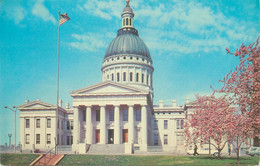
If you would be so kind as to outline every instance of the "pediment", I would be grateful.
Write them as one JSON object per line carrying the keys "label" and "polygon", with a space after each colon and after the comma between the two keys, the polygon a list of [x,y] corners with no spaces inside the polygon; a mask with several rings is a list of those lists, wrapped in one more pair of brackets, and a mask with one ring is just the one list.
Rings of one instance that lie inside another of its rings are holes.
{"label": "pediment", "polygon": [[102,95],[111,94],[130,94],[143,93],[147,93],[147,92],[140,89],[135,88],[128,85],[113,82],[107,81],[109,82],[105,82],[97,84],[81,89],[71,92],[71,93],[72,96],[77,95],[93,95],[104,94]]}
{"label": "pediment", "polygon": [[57,106],[55,106],[51,104],[40,101],[32,101],[34,102],[27,103],[18,107],[20,109],[52,109],[56,107]]}

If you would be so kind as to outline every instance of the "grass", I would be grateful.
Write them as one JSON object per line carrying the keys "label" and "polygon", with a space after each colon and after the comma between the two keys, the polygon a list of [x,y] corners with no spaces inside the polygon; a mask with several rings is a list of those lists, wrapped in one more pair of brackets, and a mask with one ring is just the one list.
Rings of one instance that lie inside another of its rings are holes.
{"label": "grass", "polygon": [[[206,166],[210,165],[217,166],[226,166],[237,165],[236,157],[222,157],[219,161],[216,157],[210,156],[180,156],[160,155],[162,156],[156,155],[67,155],[60,161],[59,165],[114,165],[170,165],[187,166],[191,165]],[[36,154],[0,154],[0,161],[1,165],[18,165],[16,166],[28,165],[36,159],[40,155]],[[258,165],[259,161],[259,157],[253,157],[247,156],[249,157],[241,157],[240,165]]]}
{"label": "grass", "polygon": [[[197,165],[201,166],[205,165],[219,165],[223,166],[228,165],[237,165],[237,162],[236,157],[222,157],[220,160],[215,157],[205,156],[169,156],[163,155],[165,156],[149,155],[95,155],[67,155],[60,161],[59,165],[111,165],[179,165],[177,166],[184,165]],[[259,157],[251,157],[247,156],[249,157],[241,157],[240,164],[243,165],[257,165],[259,162]]]}
{"label": "grass", "polygon": [[18,165],[20,166],[25,165],[29,165],[40,155],[38,154],[0,154],[0,163],[1,163],[0,165],[6,165],[10,166],[8,165],[14,166]]}

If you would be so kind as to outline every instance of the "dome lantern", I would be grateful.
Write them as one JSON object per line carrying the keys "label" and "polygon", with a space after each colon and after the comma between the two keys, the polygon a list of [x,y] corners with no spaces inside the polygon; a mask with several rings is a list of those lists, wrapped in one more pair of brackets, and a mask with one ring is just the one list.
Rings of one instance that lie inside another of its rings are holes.
{"label": "dome lantern", "polygon": [[123,10],[122,15],[121,13],[122,19],[122,28],[127,27],[133,27],[133,22],[134,14],[133,10],[129,4],[130,0],[126,0],[126,4],[127,3],[124,9]]}

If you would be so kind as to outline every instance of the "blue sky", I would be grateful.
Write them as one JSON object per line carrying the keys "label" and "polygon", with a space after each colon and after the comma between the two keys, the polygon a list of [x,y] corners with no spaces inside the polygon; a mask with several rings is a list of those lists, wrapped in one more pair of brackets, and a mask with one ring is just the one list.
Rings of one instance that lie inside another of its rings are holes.
{"label": "blue sky", "polygon": [[[68,92],[97,83],[101,81],[101,72],[102,60],[109,44],[116,35],[117,30],[121,27],[121,13],[125,5],[125,0],[81,0],[77,1],[31,0],[24,1],[12,0],[0,0],[0,84],[0,145],[8,141],[7,133],[12,133],[14,129],[12,112],[4,109],[5,105],[10,106],[23,104],[26,99],[33,101],[37,99],[54,104],[56,103],[56,82],[58,11],[67,12],[71,19],[60,27],[61,36],[60,49],[60,97],[65,103],[73,101]],[[229,47],[232,52],[243,43],[253,43],[259,35],[259,0],[216,0],[212,1],[198,0],[186,1],[176,0],[168,1],[152,0],[148,1],[142,0],[132,0],[130,4],[135,13],[134,27],[139,31],[140,36],[144,41],[150,50],[155,70],[153,79],[154,83],[155,105],[161,99],[170,104],[172,99],[176,99],[178,105],[184,105],[185,97],[194,98],[194,94],[208,94],[212,92],[209,86],[220,87],[218,80],[222,78],[239,63],[239,59],[226,54],[225,48]]]}

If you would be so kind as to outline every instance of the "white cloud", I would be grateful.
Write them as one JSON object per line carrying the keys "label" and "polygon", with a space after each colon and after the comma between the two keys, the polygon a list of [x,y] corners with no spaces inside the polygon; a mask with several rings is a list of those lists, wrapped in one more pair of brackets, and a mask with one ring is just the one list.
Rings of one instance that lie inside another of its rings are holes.
{"label": "white cloud", "polygon": [[82,6],[84,7],[79,6],[77,7],[81,10],[85,11],[90,14],[100,17],[104,19],[111,20],[113,16],[114,17],[120,18],[120,11],[118,10],[119,6],[122,6],[121,9],[123,6],[123,1],[121,0],[109,0],[105,1],[97,0],[89,0]]}
{"label": "white cloud", "polygon": [[85,34],[72,34],[72,37],[77,41],[70,43],[70,46],[80,50],[86,51],[90,51],[93,52],[97,51],[102,48],[104,49],[105,48],[108,46],[107,44],[115,35],[111,33],[107,33],[104,35],[99,34],[95,33],[89,33]]}
{"label": "white cloud", "polygon": [[147,32],[143,31],[142,33],[146,42],[150,49],[160,51],[165,50],[165,53],[172,52],[176,52],[182,54],[192,54],[200,52],[209,53],[209,52],[225,50],[225,47],[229,46],[237,47],[241,41],[256,40],[253,38],[257,37],[257,30],[253,27],[245,28],[245,23],[241,23],[237,18],[225,16],[221,11],[218,12],[215,10],[198,2],[194,2],[186,3],[182,1],[175,1],[175,3],[161,4],[150,6],[144,5],[135,11],[136,15],[141,24],[146,26],[149,31]]}
{"label": "white cloud", "polygon": [[[142,1],[131,1],[130,5],[134,9],[135,17],[135,25],[142,27],[140,35],[151,50],[155,50],[165,54],[172,54],[173,52],[177,55],[203,53],[225,51],[225,47],[236,47],[240,45],[242,41],[254,41],[257,36],[257,32],[255,27],[242,26],[248,23],[242,23],[238,18],[226,16],[221,10],[217,10],[200,2],[174,1],[161,3],[161,1]],[[79,8],[89,14],[108,20],[117,19],[121,17],[121,13],[124,6],[125,2],[121,0],[109,0],[105,1],[97,0],[88,0]]]}
{"label": "white cloud", "polygon": [[26,14],[27,13],[23,7],[17,6],[19,7],[15,7],[14,9],[16,12],[16,16],[13,16],[15,23],[15,24],[19,24],[24,18]]}
{"label": "white cloud", "polygon": [[44,0],[37,0],[35,4],[33,6],[32,10],[32,14],[39,17],[43,20],[46,21],[51,21],[54,25],[56,22],[56,21],[53,16],[54,15],[50,14],[49,10],[45,7],[43,3],[44,3]]}
{"label": "white cloud", "polygon": [[13,20],[16,25],[20,24],[24,19],[27,14],[27,12],[23,6],[22,6],[18,3],[12,3],[5,1],[4,1],[0,3],[0,15],[2,15],[2,16],[11,20]]}

